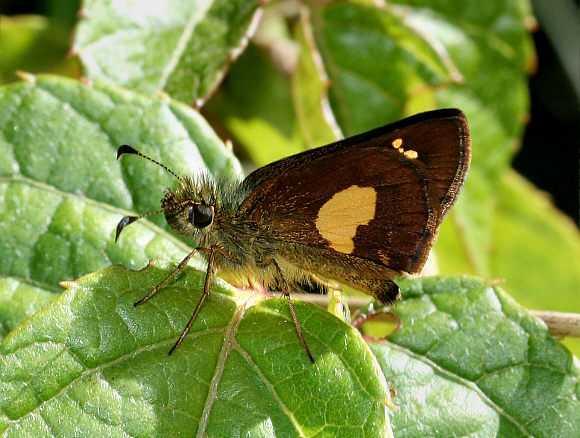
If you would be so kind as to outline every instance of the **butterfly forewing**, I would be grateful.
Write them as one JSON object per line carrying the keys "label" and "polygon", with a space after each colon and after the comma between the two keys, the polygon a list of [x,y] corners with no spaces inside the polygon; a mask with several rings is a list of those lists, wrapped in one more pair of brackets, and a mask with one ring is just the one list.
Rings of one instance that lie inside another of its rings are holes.
{"label": "butterfly forewing", "polygon": [[[426,165],[430,183],[436,187],[440,201],[439,214],[439,220],[441,220],[450,206],[454,203],[460,188],[465,179],[470,159],[470,145],[468,125],[464,116],[458,110],[445,110],[459,113],[445,118],[427,119],[413,125],[413,129],[403,129],[399,136],[403,141],[401,147],[406,150],[413,150],[417,152],[419,160]],[[424,115],[420,114],[414,117],[419,118]]]}
{"label": "butterfly forewing", "polygon": [[397,270],[414,271],[418,255],[433,235],[437,222],[437,195],[430,186],[421,163],[406,159],[399,152],[382,150],[378,148],[368,148],[363,155],[357,150],[344,150],[330,157],[322,157],[299,169],[288,170],[278,177],[258,206],[253,211],[252,218],[261,228],[271,230],[271,239],[324,248],[374,261]]}
{"label": "butterfly forewing", "polygon": [[413,151],[417,154],[416,159],[425,165],[429,181],[436,189],[439,197],[439,215],[440,221],[448,209],[455,201],[459,190],[465,179],[470,160],[470,148],[469,131],[466,118],[461,111],[454,109],[444,109],[418,114],[385,126],[336,143],[346,147],[364,148],[371,146],[392,147],[409,156],[414,156]]}
{"label": "butterfly forewing", "polygon": [[363,258],[397,271],[416,272],[421,269],[432,245],[442,216],[455,199],[458,189],[463,182],[469,161],[469,145],[466,121],[459,110],[441,110],[415,116],[390,125],[276,162],[253,173],[244,182],[244,186],[253,186],[251,195],[247,197],[241,207],[257,225],[270,231],[270,239],[332,250],[337,253]]}

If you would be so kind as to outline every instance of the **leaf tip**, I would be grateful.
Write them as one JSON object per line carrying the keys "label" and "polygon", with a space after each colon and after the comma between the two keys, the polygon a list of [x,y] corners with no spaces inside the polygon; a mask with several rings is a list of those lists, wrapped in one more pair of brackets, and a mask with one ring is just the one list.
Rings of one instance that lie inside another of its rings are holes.
{"label": "leaf tip", "polygon": [[18,70],[16,72],[16,76],[22,80],[28,82],[35,85],[36,79],[35,75],[32,74],[24,71]]}

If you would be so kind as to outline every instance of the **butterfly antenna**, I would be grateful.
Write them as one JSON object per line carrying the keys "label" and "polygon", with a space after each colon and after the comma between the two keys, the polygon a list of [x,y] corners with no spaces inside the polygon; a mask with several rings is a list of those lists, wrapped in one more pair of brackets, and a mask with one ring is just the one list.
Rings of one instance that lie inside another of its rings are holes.
{"label": "butterfly antenna", "polygon": [[117,155],[117,160],[124,154],[132,154],[137,155],[150,161],[158,165],[170,173],[178,179],[178,180],[183,182],[183,178],[178,175],[166,166],[155,160],[141,153],[132,147],[128,145],[123,145],[118,148]]}
{"label": "butterfly antenna", "polygon": [[142,215],[136,216],[124,216],[118,224],[116,230],[115,242],[117,241],[120,234],[124,228],[139,219],[146,217],[163,212],[163,210],[157,210],[159,211],[150,212]]}
{"label": "butterfly antenna", "polygon": [[[127,145],[123,145],[118,148],[117,155],[118,160],[124,154],[132,154],[137,155],[150,161],[158,165],[170,173],[180,181],[183,182],[183,178],[178,175],[166,166],[155,160],[149,157],[138,151],[131,146]],[[116,232],[115,241],[117,241],[120,234],[124,228],[139,219],[163,212],[163,210],[156,211],[137,216],[127,216],[123,217],[117,226]],[[174,207],[178,207],[178,205]]]}
{"label": "butterfly antenna", "polygon": [[186,201],[170,206],[166,207],[163,209],[151,212],[137,216],[126,216],[121,219],[117,226],[116,232],[115,241],[116,242],[120,234],[124,228],[139,219],[150,216],[156,214],[164,212],[167,210],[173,210],[181,207],[187,204],[191,204],[191,201]]}

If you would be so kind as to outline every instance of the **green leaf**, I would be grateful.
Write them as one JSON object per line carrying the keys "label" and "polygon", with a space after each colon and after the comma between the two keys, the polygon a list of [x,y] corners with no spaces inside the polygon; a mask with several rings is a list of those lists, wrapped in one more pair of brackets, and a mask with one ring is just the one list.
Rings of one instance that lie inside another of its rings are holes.
{"label": "green leaf", "polygon": [[[550,203],[547,197],[513,171],[505,175],[498,189],[498,213],[494,222],[494,240],[498,243],[493,253],[492,275],[497,278],[509,278],[512,280],[504,286],[516,300],[528,308],[568,312],[580,310],[580,234],[576,226]],[[541,289],[544,293],[529,293]],[[545,293],[556,289],[558,293]]]}
{"label": "green leaf", "polygon": [[241,146],[243,156],[249,158],[254,165],[260,166],[305,150],[299,136],[295,118],[289,79],[272,60],[265,49],[251,43],[230,70],[225,83],[203,109],[209,120],[219,121]]}
{"label": "green leaf", "polygon": [[342,2],[311,8],[312,26],[315,42],[322,58],[322,62],[331,84],[328,91],[330,102],[340,126],[347,137],[399,119],[404,115],[407,102],[417,89],[432,89],[452,82],[451,66],[447,65],[421,34],[406,25],[402,18],[389,9]]}
{"label": "green leaf", "polygon": [[[465,202],[455,206],[452,215],[454,221],[445,220],[442,227],[442,233],[456,222],[463,222],[464,228],[469,226],[464,219],[467,214],[463,209],[468,208],[490,221],[492,226],[487,237],[495,243],[488,256],[472,252],[465,257],[460,240],[448,239],[438,242],[438,261],[441,266],[454,266],[447,272],[477,272],[465,260],[481,257],[487,260],[487,275],[494,278],[507,280],[503,286],[517,301],[527,308],[567,312],[580,310],[580,234],[574,224],[551,204],[544,194],[513,172],[506,172],[495,190],[496,204],[492,205],[483,201],[487,195],[481,195],[474,191],[465,191],[462,195]],[[558,293],[545,293],[551,289]]]}
{"label": "green leaf", "polygon": [[[407,114],[435,106],[456,106],[465,109],[468,119],[479,110],[485,110],[506,131],[505,136],[513,140],[521,134],[528,103],[527,90],[527,74],[532,58],[531,40],[526,29],[526,20],[530,12],[519,0],[508,0],[498,7],[485,9],[475,0],[464,2],[461,8],[444,1],[418,1],[408,0],[380,8],[358,4],[334,3],[321,8],[313,8],[312,20],[315,39],[332,85],[329,90],[332,105],[341,126],[348,136],[385,124],[385,120],[396,120]],[[497,159],[497,154],[487,155],[488,159]]]}
{"label": "green leaf", "polygon": [[244,148],[250,157],[252,162],[258,165],[265,165],[280,159],[303,151],[302,145],[296,132],[292,133],[292,137],[285,137],[276,127],[260,118],[254,118],[247,120],[243,120],[236,117],[230,117],[227,122],[228,129],[236,135],[236,139],[244,144]]}
{"label": "green leaf", "polygon": [[189,247],[149,222],[141,221],[128,228],[117,244],[113,241],[116,225],[125,212],[80,196],[62,192],[40,183],[17,176],[0,178],[0,195],[4,201],[0,206],[0,246],[3,250],[0,265],[0,272],[5,275],[36,282],[47,290],[54,290],[60,281],[74,279],[86,273],[118,263],[131,267],[143,267],[151,257],[162,257],[173,259],[181,259],[190,251]]}
{"label": "green leaf", "polygon": [[0,427],[4,436],[37,437],[48,433],[52,436],[140,436],[144,437],[207,436],[235,436],[248,433],[252,436],[345,436],[388,437],[385,411],[386,385],[371,351],[356,330],[320,308],[298,302],[293,305],[303,333],[317,363],[312,364],[299,341],[286,300],[266,299],[250,294],[236,294],[220,280],[212,281],[212,290],[189,334],[172,356],[166,355],[183,328],[202,292],[205,273],[188,268],[181,272],[177,281],[167,286],[149,302],[135,309],[132,304],[175,269],[165,263],[156,263],[139,273],[117,266],[93,273],[74,282],[66,292],[11,333],[1,344],[0,385],[2,389]]}
{"label": "green leaf", "polygon": [[[12,297],[13,289],[21,282],[31,303],[47,303],[49,295],[60,292],[59,283],[117,263],[134,268],[143,268],[150,258],[181,260],[190,250],[192,242],[185,244],[145,219],[126,229],[117,243],[113,242],[116,225],[124,215],[158,210],[164,189],[177,185],[175,178],[163,169],[138,157],[126,157],[116,161],[116,148],[127,142],[182,174],[208,172],[235,177],[240,174],[239,165],[202,118],[190,108],[166,99],[152,99],[112,87],[98,84],[90,85],[54,77],[39,77],[0,88],[0,176],[0,191],[3,201],[0,205],[0,274],[8,281],[0,303],[3,307],[2,323],[9,330],[39,306],[25,307]],[[150,219],[168,228],[164,218],[158,215]],[[30,297],[33,291],[38,291],[38,298]]]}
{"label": "green leaf", "polygon": [[400,283],[404,300],[393,307],[392,311],[400,318],[400,328],[388,337],[388,341],[373,341],[369,342],[391,387],[397,393],[394,401],[398,408],[390,413],[395,436],[417,437],[421,436],[446,437],[450,436],[564,438],[580,436],[580,366],[567,349],[553,339],[545,323],[531,315],[496,286],[480,280],[454,277],[440,277]]}
{"label": "green leaf", "polygon": [[331,143],[342,136],[328,102],[328,80],[320,65],[320,55],[315,45],[311,26],[306,9],[302,13],[301,19],[295,28],[295,37],[300,47],[300,55],[292,79],[292,87],[298,123],[300,127],[300,131],[306,145],[311,148]]}
{"label": "green leaf", "polygon": [[7,276],[0,278],[0,337],[3,338],[21,322],[45,306],[59,295],[60,289],[39,286],[33,281]]}
{"label": "green leaf", "polygon": [[[13,84],[0,89],[0,150],[2,157],[0,164],[0,175],[18,175],[40,182],[64,192],[80,194],[90,199],[121,208],[142,212],[157,210],[165,189],[175,183],[175,178],[162,168],[137,157],[125,157],[120,162],[116,158],[116,149],[123,144],[128,144],[166,165],[179,174],[197,173],[210,171],[215,175],[228,175],[239,177],[241,172],[238,162],[199,114],[186,106],[164,98],[150,98],[103,84],[86,85],[75,81],[42,75],[27,82]],[[151,219],[160,225],[165,221],[158,217]]]}
{"label": "green leaf", "polygon": [[79,55],[88,78],[124,86],[130,89],[148,94],[164,92],[181,101],[201,104],[217,85],[224,75],[224,71],[247,42],[247,34],[261,1],[225,0],[194,2],[149,3],[145,8],[142,4],[123,0],[117,1],[84,0],[82,10],[83,16],[76,33],[74,49]]}

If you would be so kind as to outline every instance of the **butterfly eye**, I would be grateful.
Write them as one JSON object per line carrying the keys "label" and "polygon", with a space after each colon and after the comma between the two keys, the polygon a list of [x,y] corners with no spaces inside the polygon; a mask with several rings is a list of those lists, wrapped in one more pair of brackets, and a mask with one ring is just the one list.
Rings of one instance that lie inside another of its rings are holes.
{"label": "butterfly eye", "polygon": [[189,208],[188,216],[189,220],[192,224],[198,228],[203,228],[211,224],[213,217],[213,212],[210,206],[203,204],[192,204]]}

